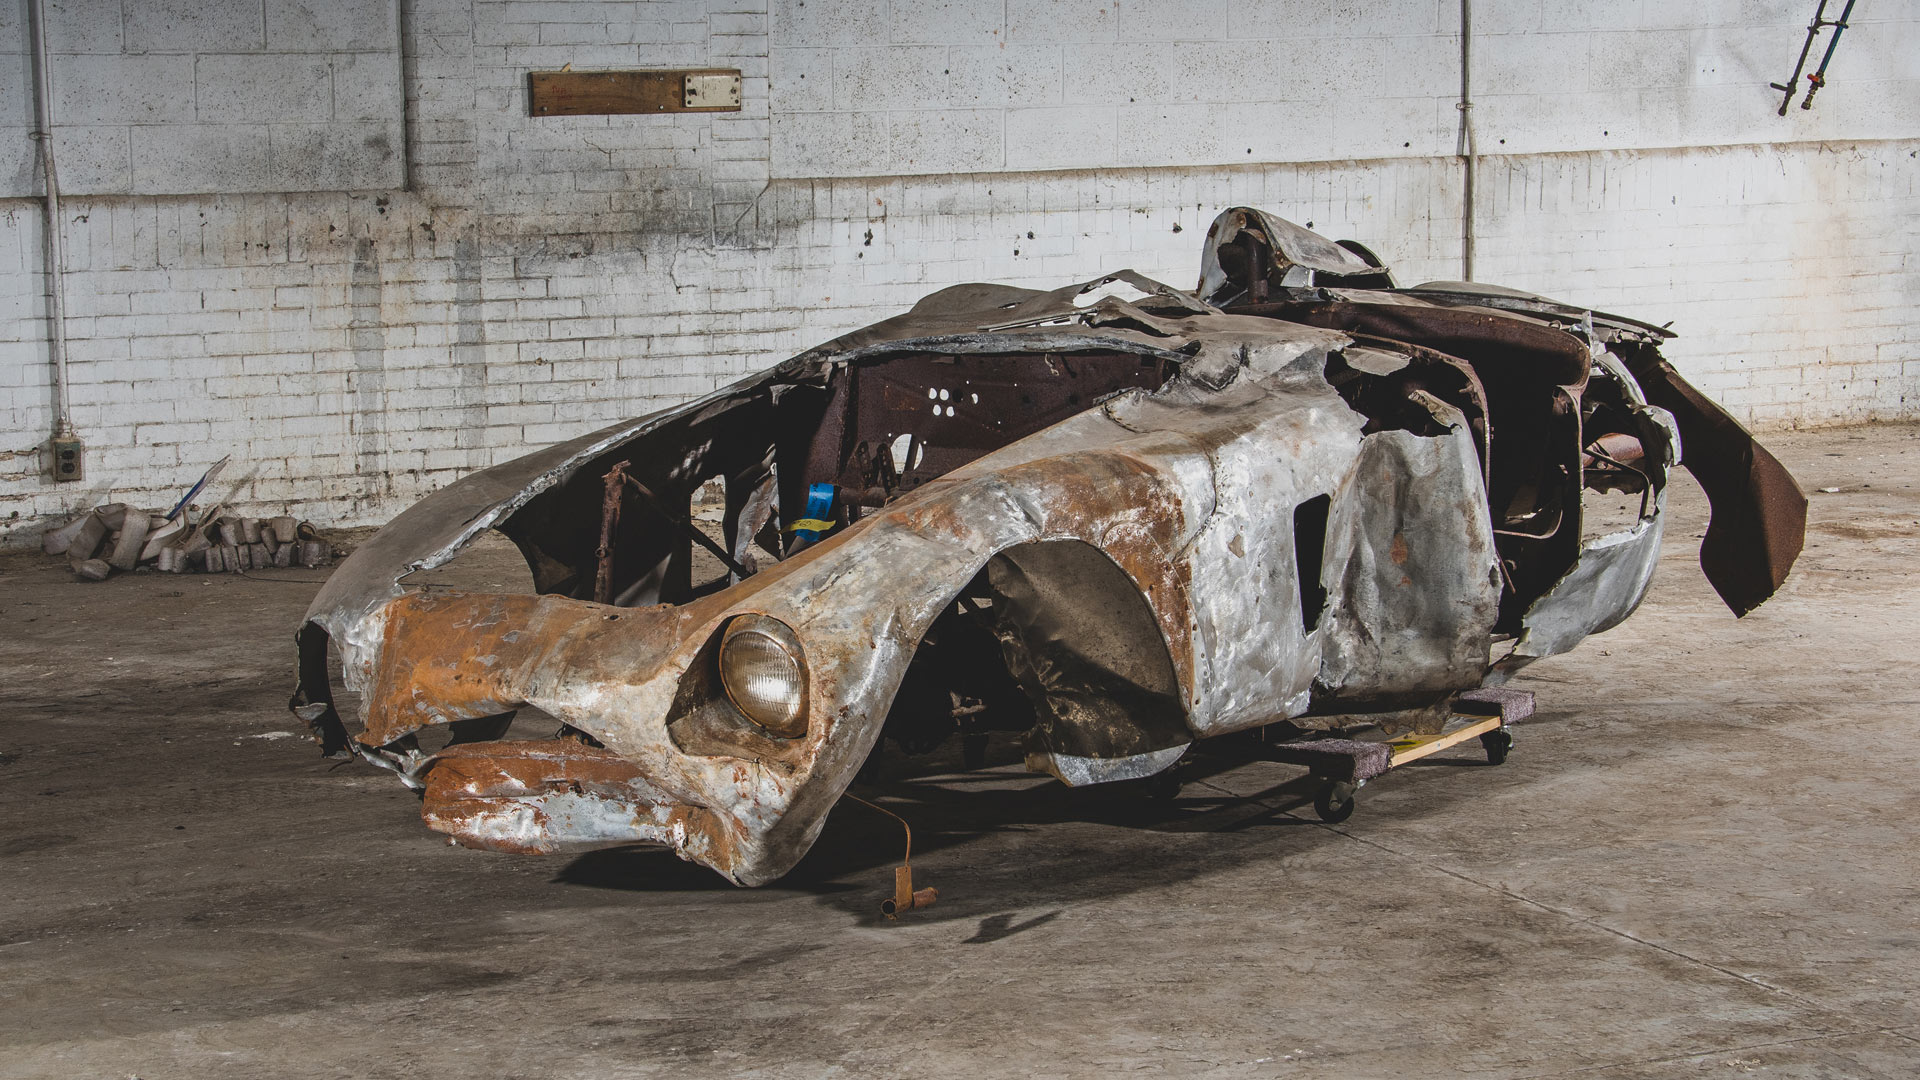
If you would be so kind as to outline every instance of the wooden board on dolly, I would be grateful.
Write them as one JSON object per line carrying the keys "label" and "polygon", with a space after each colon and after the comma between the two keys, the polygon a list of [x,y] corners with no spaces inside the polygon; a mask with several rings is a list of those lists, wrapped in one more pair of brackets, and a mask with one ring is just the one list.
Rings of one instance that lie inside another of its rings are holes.
{"label": "wooden board on dolly", "polygon": [[1513,744],[1509,726],[1533,714],[1532,693],[1495,687],[1463,692],[1454,702],[1454,715],[1445,729],[1435,734],[1410,736],[1388,742],[1341,739],[1316,739],[1266,745],[1264,755],[1271,760],[1307,767],[1319,782],[1314,806],[1319,817],[1330,824],[1345,821],[1354,812],[1356,791],[1376,777],[1393,769],[1478,737],[1491,765],[1504,763]]}

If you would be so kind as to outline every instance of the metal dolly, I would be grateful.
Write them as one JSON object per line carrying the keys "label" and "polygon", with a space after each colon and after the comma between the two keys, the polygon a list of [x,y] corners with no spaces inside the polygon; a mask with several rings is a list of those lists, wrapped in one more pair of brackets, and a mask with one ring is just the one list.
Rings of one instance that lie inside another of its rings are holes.
{"label": "metal dolly", "polygon": [[1317,739],[1265,745],[1264,755],[1268,760],[1307,767],[1320,784],[1314,804],[1318,816],[1327,824],[1348,820],[1355,808],[1355,793],[1370,780],[1397,767],[1478,737],[1492,766],[1505,762],[1513,740],[1508,726],[1532,715],[1534,708],[1533,693],[1492,687],[1464,692],[1457,697],[1449,727],[1436,734],[1410,736],[1385,743],[1345,739]]}

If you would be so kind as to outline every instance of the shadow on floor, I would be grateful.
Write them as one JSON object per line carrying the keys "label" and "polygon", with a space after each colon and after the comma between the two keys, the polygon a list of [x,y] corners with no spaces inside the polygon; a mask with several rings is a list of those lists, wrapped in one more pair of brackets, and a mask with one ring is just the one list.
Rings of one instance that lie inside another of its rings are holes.
{"label": "shadow on floor", "polygon": [[[1248,844],[1245,834],[1285,828],[1284,852],[1295,855],[1338,837],[1321,826],[1311,807],[1317,782],[1292,767],[1254,763],[1232,750],[1196,753],[1180,765],[1181,791],[1174,798],[1154,798],[1144,781],[1075,789],[1023,772],[1002,750],[983,771],[961,772],[936,759],[917,772],[909,763],[874,784],[856,784],[851,791],[900,815],[912,825],[917,884],[948,882],[937,907],[908,916],[914,920],[983,919],[971,943],[988,943],[1034,928],[1053,916],[1016,923],[1012,914],[991,912],[1016,897],[1021,907],[1118,895],[1271,857],[1273,843]],[[810,896],[872,924],[884,923],[876,905],[891,890],[890,868],[900,863],[904,837],[897,821],[849,799],[837,804],[817,842],[792,873],[756,892]],[[553,883],[642,893],[738,891],[719,875],[658,848],[634,846],[590,852],[575,859],[554,876]],[[1483,759],[1435,757],[1408,767],[1486,767]],[[1213,781],[1236,769],[1233,787],[1272,779],[1268,787],[1239,795]],[[1241,834],[1231,843],[1192,843],[1184,839]],[[964,889],[952,888],[952,865],[965,866]],[[1428,805],[1437,812],[1450,800],[1444,797]],[[1060,828],[1072,825],[1104,826],[1093,830]],[[1023,849],[1010,859],[1007,847]]]}

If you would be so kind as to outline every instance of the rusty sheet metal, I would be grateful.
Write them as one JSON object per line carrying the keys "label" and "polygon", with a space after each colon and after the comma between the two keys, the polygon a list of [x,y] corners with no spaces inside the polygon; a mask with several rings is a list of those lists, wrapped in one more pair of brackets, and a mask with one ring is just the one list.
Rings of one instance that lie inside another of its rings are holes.
{"label": "rusty sheet metal", "polygon": [[[844,337],[705,397],[466,477],[404,512],[335,573],[306,615],[294,707],[328,754],[354,753],[423,792],[428,823],[465,844],[533,853],[615,842],[661,843],[743,885],[766,883],[794,866],[883,736],[917,655],[954,647],[974,665],[1005,662],[992,687],[966,685],[967,664],[919,665],[961,683],[918,688],[906,708],[953,702],[953,717],[918,718],[938,738],[989,712],[1025,737],[1030,767],[1075,785],[1144,777],[1171,766],[1191,742],[1288,720],[1305,729],[1420,722],[1449,698],[1616,622],[1640,602],[1656,553],[1673,424],[1633,386],[1643,370],[1678,395],[1640,328],[1567,314],[1536,298],[1499,309],[1381,289],[1274,286],[1271,301],[1229,311],[1126,272],[1048,292],[978,284],[941,290],[904,315]],[[537,595],[418,593],[406,576],[445,563],[487,528],[502,531],[527,555]],[[783,712],[758,726],[735,696],[720,659],[744,615],[799,677]],[[722,537],[697,537],[728,566],[713,582],[692,579],[692,541],[678,507],[709,477],[725,482]],[[1626,533],[1581,544],[1581,491],[1646,488],[1644,520]],[[1240,216],[1297,269],[1351,270],[1341,248],[1271,217]],[[500,742],[512,713],[531,706],[554,716],[576,740]],[[627,461],[650,512],[609,513],[607,473]],[[341,716],[328,668],[331,649],[359,711]],[[1688,444],[1727,436],[1696,402]],[[801,522],[825,538],[805,546],[764,540]],[[420,741],[444,726],[456,737],[436,755]]]}
{"label": "rusty sheet metal", "polygon": [[[927,353],[898,355],[883,366],[848,365],[833,388],[848,397],[848,420],[823,429],[815,444],[808,474],[831,476],[839,486],[863,491],[877,485],[890,497],[953,471],[986,453],[1076,415],[1101,400],[1127,389],[1157,390],[1170,375],[1171,361],[1155,353],[1076,351],[1016,355]],[[893,467],[886,448],[905,432],[917,436],[904,470]]]}
{"label": "rusty sheet metal", "polygon": [[1378,269],[1353,251],[1286,220],[1252,208],[1233,208],[1219,215],[1211,225],[1203,249],[1198,296],[1219,303],[1224,297],[1238,295],[1258,302],[1267,299],[1269,289],[1295,284],[1307,285],[1312,272],[1337,278],[1374,274]]}
{"label": "rusty sheet metal", "polygon": [[1076,786],[1152,775],[1162,770],[1191,744],[1176,678],[1152,611],[1131,578],[1097,548],[1084,543],[1049,542],[1023,545],[998,554],[988,565],[996,630],[1010,671],[1031,696],[1036,719],[1027,736],[1029,767]]}
{"label": "rusty sheet metal", "polygon": [[1614,627],[1634,611],[1649,591],[1660,553],[1664,521],[1665,495],[1663,491],[1652,505],[1652,514],[1629,529],[1594,539],[1584,544],[1575,566],[1528,610],[1520,637],[1502,666],[1507,672],[1518,668],[1521,661],[1568,652],[1587,637]]}
{"label": "rusty sheet metal", "polygon": [[[734,842],[718,869],[744,884],[776,878],[802,855],[878,735],[877,725],[921,635],[992,553],[1045,539],[1096,542],[1134,580],[1157,612],[1184,612],[1187,567],[1171,557],[1186,538],[1181,493],[1131,455],[1086,451],[979,472],[988,459],[945,479],[721,593],[685,605],[623,610],[550,596],[406,595],[382,608],[383,641],[364,662],[370,674],[361,749],[370,754],[428,725],[535,705],[640,763],[651,782],[683,804],[723,808]],[[748,760],[682,753],[667,733],[682,675],[727,617],[744,610],[769,615],[789,625],[808,644],[810,715],[818,718],[789,763],[764,757]],[[1191,673],[1188,620],[1172,614],[1161,624],[1178,637],[1170,646],[1175,670]],[[1126,436],[1097,412],[1075,419]]]}
{"label": "rusty sheet metal", "polygon": [[1475,308],[1419,305],[1403,302],[1380,302],[1369,296],[1365,301],[1294,299],[1233,307],[1235,313],[1259,316],[1417,344],[1432,350],[1476,361],[1523,365],[1538,379],[1575,390],[1585,384],[1591,356],[1585,343],[1564,330],[1507,312]]}
{"label": "rusty sheet metal", "polygon": [[638,765],[614,752],[565,739],[534,742],[494,742],[456,745],[426,760],[418,772],[424,784],[422,814],[427,825],[468,847],[521,854],[546,854],[580,845],[650,843],[670,847],[702,862],[725,862],[729,835],[712,812],[676,803],[646,779]]}
{"label": "rusty sheet metal", "polygon": [[1806,495],[1783,465],[1717,404],[1696,389],[1651,347],[1624,350],[1623,358],[1650,402],[1672,413],[1686,449],[1681,461],[1708,495],[1712,513],[1700,551],[1701,569],[1735,615],[1745,615],[1771,596],[1784,582],[1803,547],[1808,503]]}
{"label": "rusty sheet metal", "polygon": [[[1585,328],[1595,340],[1610,344],[1621,341],[1655,343],[1675,336],[1669,329],[1642,321],[1560,302],[1534,293],[1476,282],[1432,281],[1398,290],[1398,299],[1426,304],[1476,307],[1533,315],[1560,326]],[[1360,299],[1358,295],[1349,296],[1334,289],[1334,296],[1343,299]]]}
{"label": "rusty sheet metal", "polygon": [[1446,437],[1424,438],[1404,432],[1386,432],[1368,438],[1347,481],[1354,493],[1338,500],[1328,526],[1327,583],[1336,600],[1328,612],[1318,683],[1321,710],[1336,713],[1349,698],[1424,707],[1449,689],[1477,683],[1485,672],[1501,594],[1501,581],[1473,443],[1461,419]]}
{"label": "rusty sheet metal", "polygon": [[[1660,555],[1669,472],[1681,457],[1681,438],[1672,414],[1648,403],[1637,382],[1620,360],[1595,346],[1596,382],[1619,387],[1624,395],[1618,404],[1633,432],[1605,434],[1587,443],[1589,455],[1602,454],[1646,480],[1638,519],[1629,528],[1584,541],[1571,569],[1528,609],[1511,652],[1497,664],[1497,678],[1503,678],[1535,659],[1569,651],[1588,636],[1610,629],[1628,617],[1646,596]],[[1604,491],[1619,480],[1610,474],[1598,482]]]}

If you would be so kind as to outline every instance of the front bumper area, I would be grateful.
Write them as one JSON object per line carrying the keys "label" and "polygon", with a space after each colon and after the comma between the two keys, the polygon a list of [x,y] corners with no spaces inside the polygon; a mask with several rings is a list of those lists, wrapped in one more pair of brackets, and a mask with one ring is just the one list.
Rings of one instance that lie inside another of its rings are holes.
{"label": "front bumper area", "polygon": [[[692,744],[670,727],[676,717],[700,712],[714,691],[705,675],[716,634],[738,610],[739,595],[707,597],[684,606],[621,609],[554,596],[433,592],[400,595],[337,635],[346,685],[358,693],[362,730],[352,733],[334,711],[324,662],[329,635],[313,624],[303,636],[303,679],[294,711],[314,725],[317,739],[395,773],[422,797],[425,823],[466,847],[535,854],[630,843],[659,844],[740,884],[758,884],[781,875],[804,853],[854,765],[835,756],[826,788],[808,795],[820,754],[837,728],[852,738],[843,756],[864,755],[873,732],[845,721],[867,715],[862,703],[810,701],[822,720],[800,739],[762,739],[766,747]],[[489,739],[512,714],[529,707],[541,710],[580,736],[527,741]],[[418,749],[414,735],[425,728],[468,724],[438,754]],[[811,684],[817,694],[837,694],[845,668],[823,666]],[[856,677],[870,680],[876,650],[862,648]]]}
{"label": "front bumper area", "polygon": [[427,760],[417,774],[424,783],[422,815],[427,825],[466,847],[521,854],[549,854],[564,850],[629,843],[652,843],[671,847],[696,861],[712,863],[727,835],[710,811],[678,804],[643,777],[639,766],[610,750],[565,739],[457,744]]}

